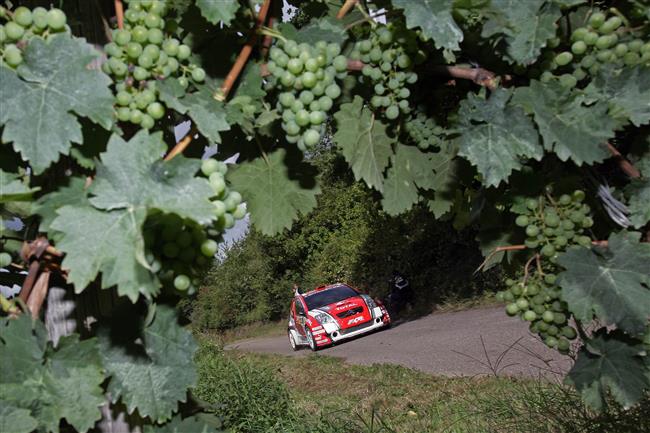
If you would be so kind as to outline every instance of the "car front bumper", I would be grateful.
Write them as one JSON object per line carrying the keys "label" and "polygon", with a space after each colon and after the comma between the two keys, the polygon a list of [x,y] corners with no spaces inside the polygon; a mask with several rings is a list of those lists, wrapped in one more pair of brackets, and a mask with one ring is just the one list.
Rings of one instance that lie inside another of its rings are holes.
{"label": "car front bumper", "polygon": [[[323,337],[329,337],[327,338],[322,338],[322,345],[328,344],[350,338],[362,334],[370,332],[388,325],[390,322],[389,315],[377,307],[373,313],[374,318],[369,321],[347,329],[340,329],[338,325],[331,323],[323,324]],[[319,342],[317,338],[317,340],[317,345]]]}

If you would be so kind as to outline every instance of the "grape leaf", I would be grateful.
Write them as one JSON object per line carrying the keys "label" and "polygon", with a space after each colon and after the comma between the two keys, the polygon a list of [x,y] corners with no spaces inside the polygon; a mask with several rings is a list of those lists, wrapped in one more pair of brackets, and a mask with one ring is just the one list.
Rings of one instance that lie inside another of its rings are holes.
{"label": "grape leaf", "polygon": [[629,67],[618,70],[611,68],[603,68],[584,91],[587,95],[609,104],[611,116],[629,121],[636,126],[650,122],[650,68],[639,66]]}
{"label": "grape leaf", "polygon": [[384,182],[384,190],[382,200],[383,209],[390,215],[397,215],[410,209],[413,205],[419,201],[418,188],[427,189],[433,189],[434,171],[434,165],[429,155],[422,152],[417,147],[411,146],[399,145],[395,153],[391,159],[392,163],[391,167],[388,171],[387,176]]}
{"label": "grape leaf", "polygon": [[28,410],[31,417],[36,420],[40,429],[58,432],[60,420],[64,419],[78,431],[87,431],[102,417],[99,408],[105,402],[101,385],[105,379],[95,338],[91,338],[80,342],[77,334],[60,338],[57,348],[53,347],[51,342],[46,342],[46,333],[43,323],[39,321],[32,322],[31,315],[25,314],[14,320],[6,320],[1,323],[0,356],[3,361],[4,374],[0,377],[0,401],[11,406]]}
{"label": "grape leaf", "polygon": [[556,21],[561,17],[560,8],[555,4],[549,3],[544,0],[492,0],[487,14],[489,18],[484,25],[481,36],[490,37],[499,34],[503,34],[507,44],[506,59],[521,64],[526,65],[534,63],[549,39],[555,36],[557,27]]}
{"label": "grape leaf", "polygon": [[92,70],[86,66],[100,54],[82,39],[74,38],[67,34],[53,35],[47,43],[40,38],[33,38],[24,51],[24,61],[16,72],[0,66],[0,99],[5,107],[12,108],[0,110],[0,126],[4,126],[2,137],[3,142],[13,142],[13,147],[30,165],[36,174],[40,174],[54,162],[58,161],[60,154],[68,154],[73,143],[82,143],[83,139],[81,125],[75,115],[83,116],[109,130],[113,121],[113,96],[109,88],[111,79],[100,71]]}
{"label": "grape leaf", "polygon": [[240,6],[239,1],[235,0],[221,0],[217,1],[213,0],[197,0],[196,5],[200,10],[203,17],[211,23],[216,24],[223,22],[225,26],[229,26]]}
{"label": "grape leaf", "polygon": [[650,315],[650,266],[650,244],[639,242],[640,234],[633,232],[623,232],[610,234],[607,249],[575,247],[571,248],[559,256],[557,262],[566,269],[557,277],[562,290],[562,299],[567,302],[569,309],[579,321],[590,322],[595,315],[603,324],[613,325],[633,335],[643,333]]}
{"label": "grape leaf", "polygon": [[156,209],[169,213],[174,213],[185,218],[190,218],[200,223],[207,223],[214,220],[214,207],[209,200],[213,193],[206,178],[194,177],[200,168],[200,161],[178,156],[169,161],[162,161],[161,157],[167,149],[160,133],[149,134],[144,130],[140,130],[128,143],[118,135],[113,135],[108,143],[106,152],[101,154],[101,161],[98,165],[96,178],[91,187],[91,192],[94,196],[89,200],[95,207],[108,210],[121,209]]}
{"label": "grape leaf", "polygon": [[31,200],[32,194],[40,190],[40,187],[30,188],[28,184],[22,181],[21,177],[17,174],[6,172],[0,169],[0,203],[3,203],[11,201],[27,201]]}
{"label": "grape leaf", "polygon": [[[58,190],[45,195],[38,199],[32,208],[32,212],[41,216],[41,221],[39,226],[39,230],[46,233],[50,231],[50,225],[58,215],[57,210],[67,205],[76,205],[78,204],[85,205],[89,204],[85,185],[86,181],[79,177],[71,177],[67,186],[62,187]],[[54,240],[53,233],[49,233],[49,238]]]}
{"label": "grape leaf", "polygon": [[197,377],[193,359],[197,346],[191,333],[178,324],[176,310],[172,307],[157,304],[155,318],[151,324],[143,329],[128,345],[116,344],[105,334],[100,334],[101,352],[107,373],[112,377],[107,388],[115,403],[120,397],[130,414],[137,408],[139,414],[159,423],[171,419],[179,401],[186,401],[187,389],[195,385]]}
{"label": "grape leaf", "polygon": [[223,103],[214,99],[212,92],[208,86],[199,86],[197,91],[192,93],[186,93],[177,80],[164,80],[158,85],[160,100],[170,108],[182,114],[187,114],[195,124],[199,132],[209,140],[215,143],[221,143],[221,132],[230,130],[230,126],[227,119],[226,109]]}
{"label": "grape leaf", "polygon": [[633,227],[637,228],[637,229],[642,227],[650,221],[650,181],[649,177],[644,179],[633,179],[630,184],[625,187],[625,194],[628,198],[627,206],[630,213],[629,218]]}
{"label": "grape leaf", "polygon": [[437,49],[445,48],[449,50],[459,50],[459,44],[463,39],[463,33],[452,16],[453,0],[391,0],[394,7],[403,10],[407,26],[410,29],[420,27],[424,36],[433,40]]}
{"label": "grape leaf", "polygon": [[2,359],[2,367],[0,371],[0,383],[18,382],[28,378],[32,371],[37,370],[40,366],[47,341],[46,330],[41,322],[26,319],[30,315],[22,315],[16,320],[10,320],[6,318],[0,319],[0,359]]}
{"label": "grape leaf", "polygon": [[306,214],[316,206],[316,196],[321,190],[313,175],[312,166],[305,163],[295,163],[288,158],[285,164],[286,150],[279,149],[264,158],[258,158],[252,161],[239,164],[232,169],[228,171],[227,178],[234,188],[244,196],[251,216],[251,221],[259,231],[270,236],[290,227],[299,214]]}
{"label": "grape leaf", "polygon": [[36,429],[38,425],[37,420],[32,417],[29,411],[31,410],[18,408],[4,401],[0,400],[0,432],[23,433],[29,433]]}
{"label": "grape leaf", "polygon": [[532,122],[521,108],[507,104],[511,94],[508,90],[499,89],[492,93],[489,99],[485,100],[471,93],[466,100],[462,101],[459,114],[463,127],[459,141],[459,155],[464,157],[477,167],[483,178],[483,183],[488,186],[497,186],[503,181],[507,180],[513,170],[519,170],[522,166],[520,159],[527,158],[541,159],[543,155],[543,149],[540,144],[538,134]]}
{"label": "grape leaf", "polygon": [[643,349],[640,344],[630,344],[622,333],[615,331],[609,335],[599,330],[593,338],[587,340],[579,352],[576,362],[568,374],[567,382],[572,383],[581,394],[584,401],[595,409],[600,410],[604,407],[606,394],[608,390],[616,401],[625,408],[629,408],[641,399],[645,390],[650,389],[650,379],[647,373],[648,367],[644,364]]}
{"label": "grape leaf", "polygon": [[455,158],[455,153],[447,152],[439,152],[430,155],[435,174],[432,181],[432,186],[435,191],[433,199],[427,201],[427,205],[429,209],[434,215],[437,220],[452,209],[455,192],[458,186],[456,174],[458,167],[458,162]]}
{"label": "grape leaf", "polygon": [[532,113],[543,138],[545,148],[549,151],[553,150],[562,161],[572,159],[577,165],[588,164],[601,161],[610,156],[604,143],[614,136],[614,132],[617,122],[607,114],[608,108],[606,103],[598,102],[589,106],[585,105],[585,96],[575,91],[568,91],[558,83],[552,82],[546,84],[533,80],[528,87],[520,87],[515,90],[512,103],[522,106],[527,112]]}
{"label": "grape leaf", "polygon": [[299,43],[305,42],[312,45],[319,41],[325,41],[329,43],[343,44],[347,38],[347,33],[344,28],[342,22],[334,17],[325,17],[323,18],[316,18],[311,20],[310,23],[303,27],[295,33],[294,40]]}
{"label": "grape leaf", "polygon": [[69,270],[68,282],[74,284],[76,293],[80,293],[97,277],[98,273],[102,273],[101,284],[102,288],[110,288],[116,284],[119,296],[127,296],[134,303],[140,294],[150,298],[158,294],[160,285],[155,275],[148,270],[149,266],[145,258],[142,229],[147,213],[146,209],[125,209],[110,211],[101,211],[89,205],[67,205],[58,210],[58,216],[49,227],[61,233],[57,248],[66,254],[62,264],[63,268]]}
{"label": "grape leaf", "polygon": [[379,191],[383,191],[383,171],[387,167],[392,151],[392,144],[397,140],[387,135],[387,125],[376,119],[371,110],[363,106],[363,98],[356,96],[351,103],[342,104],[339,111],[334,114],[338,128],[332,139],[342,150],[343,155],[353,171],[356,180],[363,179],[368,186]]}

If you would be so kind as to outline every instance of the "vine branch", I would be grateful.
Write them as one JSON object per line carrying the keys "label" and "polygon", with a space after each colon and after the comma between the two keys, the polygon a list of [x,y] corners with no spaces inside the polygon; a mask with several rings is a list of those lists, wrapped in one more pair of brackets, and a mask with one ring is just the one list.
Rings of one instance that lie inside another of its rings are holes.
{"label": "vine branch", "polygon": [[117,20],[117,25],[119,29],[123,29],[124,27],[124,9],[122,0],[114,0],[115,11]]}
{"label": "vine branch", "polygon": [[241,50],[235,62],[219,90],[215,93],[214,98],[219,101],[224,101],[227,97],[234,84],[241,73],[250,55],[257,40],[257,30],[263,25],[266,20],[266,17],[270,8],[271,0],[265,0],[261,8],[257,18],[255,27],[251,33],[248,40]]}
{"label": "vine branch", "polygon": [[164,158],[164,161],[168,161],[184,151],[189,145],[193,141],[193,136],[197,133],[193,126],[192,128],[185,137],[180,140],[169,152]]}
{"label": "vine branch", "polygon": [[437,65],[432,68],[433,72],[444,75],[450,76],[454,78],[465,79],[470,80],[481,86],[486,87],[490,90],[495,90],[498,86],[498,78],[495,73],[492,72],[483,68],[464,67],[460,66],[446,65]]}
{"label": "vine branch", "polygon": [[640,171],[630,162],[609,142],[607,142],[607,147],[609,151],[613,156],[620,168],[628,177],[633,178],[639,178],[641,175]]}
{"label": "vine branch", "polygon": [[358,0],[346,0],[339,10],[336,16],[337,19],[341,19],[357,4]]}

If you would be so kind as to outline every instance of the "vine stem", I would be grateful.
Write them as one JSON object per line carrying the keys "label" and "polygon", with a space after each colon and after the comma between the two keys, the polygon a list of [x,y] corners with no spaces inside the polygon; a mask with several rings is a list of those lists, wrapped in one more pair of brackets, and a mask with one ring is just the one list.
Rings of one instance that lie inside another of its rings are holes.
{"label": "vine stem", "polygon": [[522,286],[525,286],[527,280],[529,275],[529,267],[533,260],[539,260],[539,254],[537,253],[529,259],[526,263],[524,269],[524,276],[522,282]]}
{"label": "vine stem", "polygon": [[440,74],[448,75],[454,78],[465,79],[470,80],[479,85],[487,88],[490,90],[495,90],[498,86],[498,82],[496,74],[483,68],[473,68],[457,66],[439,65],[433,67],[433,71]]}
{"label": "vine stem", "polygon": [[346,0],[339,10],[336,16],[337,19],[341,19],[357,4],[358,0]]}
{"label": "vine stem", "polygon": [[164,161],[168,161],[184,151],[189,145],[191,143],[196,132],[193,126],[186,136],[179,141],[177,143],[164,158]]}
{"label": "vine stem", "polygon": [[248,41],[242,48],[238,57],[233,65],[220,89],[215,93],[214,98],[219,101],[224,101],[227,97],[234,84],[245,66],[256,42],[257,38],[257,30],[263,25],[266,20],[266,17],[270,8],[271,0],[265,0],[261,8],[257,18],[255,28],[249,37]]}
{"label": "vine stem", "polygon": [[630,162],[609,142],[607,142],[607,147],[609,151],[613,156],[618,163],[619,167],[628,177],[633,178],[639,178],[641,175],[639,170]]}
{"label": "vine stem", "polygon": [[119,29],[123,29],[124,27],[124,9],[122,0],[114,0],[114,4],[117,21],[118,30]]}

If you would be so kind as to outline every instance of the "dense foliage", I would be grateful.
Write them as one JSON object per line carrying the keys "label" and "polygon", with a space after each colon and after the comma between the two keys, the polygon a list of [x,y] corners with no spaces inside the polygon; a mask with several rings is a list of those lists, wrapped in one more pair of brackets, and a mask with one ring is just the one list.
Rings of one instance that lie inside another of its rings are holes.
{"label": "dense foliage", "polygon": [[[399,215],[421,202],[433,214],[421,219],[446,218],[457,230],[476,223],[487,267],[505,261],[528,295],[527,275],[557,275],[555,282],[545,281],[547,296],[558,295],[559,309],[544,297],[542,318],[574,320],[582,345],[574,349],[576,360],[567,378],[590,406],[601,409],[609,394],[627,409],[640,400],[649,387],[650,251],[647,232],[650,219],[650,77],[649,4],[647,0],[594,1],[576,0],[378,0],[374,2],[336,1],[288,2],[300,7],[301,21],[293,25],[282,21],[281,3],[191,0],[131,0],[117,3],[116,29],[107,33],[106,61],[97,49],[70,29],[73,20],[58,8],[38,9],[33,1],[18,1],[15,8],[0,7],[0,129],[1,263],[12,271],[1,278],[24,282],[19,301],[0,298],[3,312],[0,352],[1,359],[30,358],[35,366],[0,376],[3,426],[9,421],[16,431],[57,431],[66,424],[85,432],[101,417],[99,398],[105,393],[155,428],[207,430],[202,420],[178,417],[178,406],[197,379],[191,363],[194,341],[177,322],[173,306],[202,272],[199,256],[210,252],[245,200],[253,225],[265,235],[280,232],[316,207],[320,187],[317,171],[301,151],[321,140],[333,142],[357,179],[381,195],[381,206],[389,215]],[[54,346],[46,341],[40,316],[52,274],[65,276],[71,294],[112,293],[133,305],[134,335],[125,340],[102,338],[93,319]],[[570,239],[563,208],[554,206],[563,233],[546,219],[546,202],[583,190],[586,207],[580,218],[569,213],[568,220],[586,230]],[[217,161],[200,170],[203,145],[217,144],[221,161],[239,152],[239,163],[222,178]],[[525,229],[514,224],[529,200],[536,199],[544,226],[531,219]],[[193,129],[173,150],[173,126],[190,119]],[[86,403],[73,413],[59,408],[62,397],[47,390],[64,390],[65,397]],[[539,314],[525,296],[512,300],[524,318]],[[549,346],[561,345],[558,339],[536,321],[532,325]]]}
{"label": "dense foliage", "polygon": [[311,162],[319,167],[321,190],[316,208],[296,221],[290,230],[270,237],[254,231],[230,249],[225,258],[211,269],[193,306],[193,324],[204,330],[220,330],[257,321],[283,319],[293,294],[292,287],[295,282],[305,291],[329,282],[344,281],[382,299],[390,290],[387,283],[393,269],[398,269],[411,279],[417,300],[413,314],[426,314],[435,308],[434,304],[450,297],[459,298],[474,296],[494,289],[499,285],[496,272],[472,275],[483,259],[473,238],[477,234],[470,228],[457,233],[449,223],[427,218],[427,209],[420,206],[399,217],[391,217],[383,211],[372,190],[355,181],[344,160],[330,149],[320,149],[319,154],[311,156]]}

